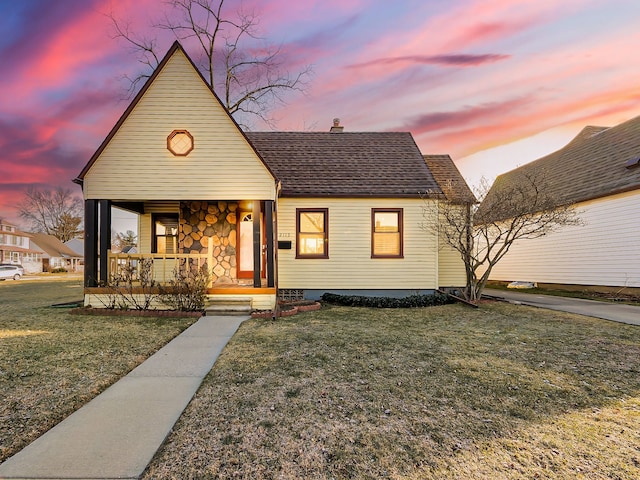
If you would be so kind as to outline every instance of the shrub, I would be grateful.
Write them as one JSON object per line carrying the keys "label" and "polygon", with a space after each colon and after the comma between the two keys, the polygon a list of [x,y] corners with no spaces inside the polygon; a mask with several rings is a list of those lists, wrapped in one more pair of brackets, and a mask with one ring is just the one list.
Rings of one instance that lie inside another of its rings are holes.
{"label": "shrub", "polygon": [[169,287],[160,287],[160,301],[164,304],[175,310],[184,311],[201,311],[204,309],[207,293],[207,289],[210,279],[210,274],[206,264],[199,268],[186,266],[178,270],[174,270],[173,277],[169,282]]}
{"label": "shrub", "polygon": [[342,295],[327,293],[322,295],[321,300],[328,303],[337,305],[378,308],[408,308],[425,307],[443,305],[453,303],[453,301],[449,296],[435,292],[437,293],[425,295],[413,295],[402,298],[384,297],[374,297],[351,295]]}
{"label": "shrub", "polygon": [[129,262],[124,265],[120,265],[117,270],[109,275],[108,283],[99,285],[106,289],[108,293],[103,297],[97,297],[106,309],[121,309],[150,310],[157,296],[157,283],[153,277],[153,259],[141,259],[135,262]]}

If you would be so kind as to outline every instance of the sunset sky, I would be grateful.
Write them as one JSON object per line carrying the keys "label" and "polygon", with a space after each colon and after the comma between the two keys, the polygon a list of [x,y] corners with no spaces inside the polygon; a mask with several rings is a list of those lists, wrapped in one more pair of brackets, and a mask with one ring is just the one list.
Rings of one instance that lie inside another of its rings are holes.
{"label": "sunset sky", "polygon": [[[489,178],[562,147],[586,125],[611,126],[640,114],[640,1],[632,0],[384,0],[226,0],[227,11],[232,15],[239,5],[259,13],[261,37],[282,49],[282,59],[293,73],[310,63],[314,72],[306,95],[290,95],[287,105],[272,112],[279,130],[328,130],[334,117],[339,117],[346,131],[411,131],[423,153],[449,153],[470,183],[475,185],[481,176]],[[157,35],[150,26],[167,10],[162,0],[0,0],[0,217],[20,225],[15,206],[28,186],[48,188],[60,185],[81,192],[72,182],[129,103],[124,75],[134,76],[144,70],[126,44],[114,38],[107,12],[111,12],[148,37]],[[157,40],[161,57],[174,39],[166,34]],[[186,43],[188,54],[197,55]]]}

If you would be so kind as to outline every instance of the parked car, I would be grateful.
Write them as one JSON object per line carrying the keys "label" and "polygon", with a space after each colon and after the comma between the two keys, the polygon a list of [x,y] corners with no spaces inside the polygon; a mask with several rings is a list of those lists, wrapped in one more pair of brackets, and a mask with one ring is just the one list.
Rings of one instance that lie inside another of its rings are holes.
{"label": "parked car", "polygon": [[15,280],[19,280],[24,274],[24,268],[20,265],[0,264],[0,280],[4,280],[8,278],[11,278]]}

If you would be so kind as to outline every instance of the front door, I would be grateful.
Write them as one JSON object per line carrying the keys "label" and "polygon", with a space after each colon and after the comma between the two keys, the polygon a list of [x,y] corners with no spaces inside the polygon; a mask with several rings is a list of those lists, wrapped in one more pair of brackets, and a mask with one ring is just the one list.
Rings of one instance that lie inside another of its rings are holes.
{"label": "front door", "polygon": [[[240,213],[237,232],[237,258],[238,278],[253,278],[254,263],[253,234],[254,230],[253,219],[253,212],[241,211]],[[264,277],[265,271],[265,256],[262,252],[264,252],[266,248],[263,224],[262,214],[260,219],[261,229],[261,263],[262,277]]]}

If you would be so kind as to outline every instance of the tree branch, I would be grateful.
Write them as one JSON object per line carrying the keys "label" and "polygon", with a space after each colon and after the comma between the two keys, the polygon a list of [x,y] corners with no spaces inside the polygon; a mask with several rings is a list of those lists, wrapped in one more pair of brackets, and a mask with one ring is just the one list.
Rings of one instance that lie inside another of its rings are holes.
{"label": "tree branch", "polygon": [[[242,126],[245,118],[256,117],[270,125],[274,122],[269,116],[270,108],[286,102],[285,92],[304,92],[307,85],[306,80],[312,75],[312,66],[307,66],[295,75],[280,72],[282,64],[278,61],[283,55],[281,49],[267,46],[256,48],[255,43],[263,40],[257,35],[258,17],[252,12],[237,11],[235,17],[229,17],[223,12],[224,0],[171,0],[167,2],[168,10],[164,12],[164,20],[151,25],[156,29],[170,31],[178,41],[196,45],[200,54],[199,67],[230,113],[235,116],[238,123]],[[109,14],[114,30],[114,37],[125,41],[138,55],[142,64],[153,69],[160,63],[157,53],[157,41],[135,36],[129,24],[120,21]],[[144,72],[133,77],[125,76],[129,83],[129,95],[135,93],[142,81],[149,77],[150,73]]]}

